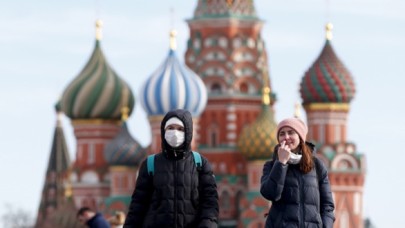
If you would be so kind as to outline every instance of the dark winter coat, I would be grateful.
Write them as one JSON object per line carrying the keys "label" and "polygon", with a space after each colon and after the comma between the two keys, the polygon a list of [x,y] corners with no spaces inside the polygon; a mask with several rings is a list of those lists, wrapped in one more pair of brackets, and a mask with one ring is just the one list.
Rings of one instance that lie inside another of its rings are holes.
{"label": "dark winter coat", "polygon": [[[188,111],[182,110],[176,110],[168,113],[162,121],[161,125],[162,147],[162,152],[155,156],[154,176],[148,175],[146,162],[145,160],[141,166],[135,189],[124,226],[125,228],[136,227],[147,227],[164,228],[176,227],[180,228],[187,227],[192,228],[203,227],[212,228],[217,227],[218,212],[218,196],[216,188],[216,184],[211,167],[207,159],[202,156],[202,166],[198,171],[191,151],[191,145],[193,128],[191,115]],[[175,150],[164,140],[164,129],[165,123],[172,117],[177,117],[183,122],[185,131],[185,143]]]}
{"label": "dark winter coat", "polygon": [[[315,156],[315,150],[313,144],[307,143],[313,151],[314,166],[313,170],[306,174],[302,173],[299,168],[299,164],[295,165],[289,164],[283,165],[276,157],[278,147],[275,148],[273,160],[265,163],[261,180],[261,194],[267,199],[273,202],[269,212],[266,223],[266,228],[281,228],[285,227],[310,228],[332,228],[335,219],[333,211],[334,209],[334,204],[328,178],[328,173],[326,168],[321,160]],[[318,180],[317,168],[320,176]]]}
{"label": "dark winter coat", "polygon": [[105,219],[101,213],[96,213],[92,218],[87,221],[87,223],[86,223],[89,228],[110,228],[110,226],[106,219]]}

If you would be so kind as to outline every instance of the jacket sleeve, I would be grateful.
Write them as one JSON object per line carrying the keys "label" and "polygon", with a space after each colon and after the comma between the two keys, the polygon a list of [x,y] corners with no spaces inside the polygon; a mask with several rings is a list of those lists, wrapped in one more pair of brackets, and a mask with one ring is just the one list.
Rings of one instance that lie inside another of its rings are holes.
{"label": "jacket sleeve", "polygon": [[219,212],[218,199],[217,187],[214,175],[210,164],[206,158],[202,157],[203,164],[200,171],[199,176],[199,193],[200,199],[199,197],[200,207],[200,221],[198,227],[201,228],[216,228],[217,226],[218,216]]}
{"label": "jacket sleeve", "polygon": [[132,196],[127,216],[124,224],[124,228],[141,227],[144,221],[146,214],[148,210],[152,195],[153,191],[153,177],[150,177],[147,172],[146,159],[142,164],[139,170],[139,174],[137,179],[136,186],[132,195]]}
{"label": "jacket sleeve", "polygon": [[317,162],[319,167],[321,176],[319,181],[320,203],[320,212],[324,228],[332,228],[335,220],[334,211],[334,203],[331,190],[330,183],[328,177],[328,172],[322,161],[321,161],[317,158]]}
{"label": "jacket sleeve", "polygon": [[288,168],[288,164],[285,165],[277,160],[264,163],[263,174],[261,178],[261,186],[260,191],[263,197],[271,201],[276,201],[280,200],[284,186],[286,175]]}

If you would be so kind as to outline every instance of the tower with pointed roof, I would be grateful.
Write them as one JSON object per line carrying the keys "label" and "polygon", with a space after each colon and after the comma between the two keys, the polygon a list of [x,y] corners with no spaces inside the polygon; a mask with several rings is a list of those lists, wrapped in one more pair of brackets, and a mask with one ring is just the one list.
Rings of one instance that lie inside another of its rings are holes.
{"label": "tower with pointed roof", "polygon": [[191,70],[186,66],[182,65],[178,59],[176,52],[176,38],[177,32],[174,30],[170,30],[170,47],[168,55],[161,65],[145,82],[140,91],[140,100],[143,107],[147,114],[151,126],[152,136],[151,144],[148,151],[150,154],[159,152],[161,148],[160,124],[164,116],[168,111],[176,109],[186,109],[191,112],[193,119],[194,131],[193,135],[192,148],[195,149],[198,143],[199,138],[196,130],[198,129],[198,117],[205,108],[207,100],[207,93],[205,85],[199,77]]}
{"label": "tower with pointed roof", "polygon": [[335,202],[336,227],[354,228],[363,227],[363,214],[362,210],[363,204],[363,193],[365,174],[365,159],[364,155],[358,152],[355,144],[347,140],[347,120],[351,101],[355,93],[355,88],[352,76],[337,56],[331,44],[332,34],[332,24],[328,23],[326,26],[326,42],[319,56],[307,71],[302,79],[300,87],[300,91],[306,113],[309,130],[308,139],[317,143],[318,153],[328,168],[331,185]]}
{"label": "tower with pointed roof", "polygon": [[[199,0],[192,19],[187,20],[190,30],[190,34],[185,55],[186,64],[200,76],[206,85],[209,94],[207,106],[200,118],[200,126],[198,130],[200,138],[198,150],[206,156],[212,164],[216,175],[220,200],[220,225],[227,226],[235,226],[238,221],[238,197],[242,195],[246,187],[246,181],[247,165],[245,157],[238,151],[237,146],[238,138],[243,127],[256,119],[261,111],[261,90],[264,84],[262,76],[264,65],[267,69],[267,56],[264,43],[261,34],[263,23],[258,17],[252,0],[214,1]],[[270,88],[270,82],[266,85]]]}
{"label": "tower with pointed roof", "polygon": [[[56,227],[55,218],[58,214],[63,213],[68,217],[76,213],[72,198],[72,191],[69,176],[71,165],[69,153],[65,138],[61,120],[62,113],[60,109],[60,105],[59,101],[55,107],[57,115],[56,125],[53,138],[52,145],[45,177],[45,182],[43,188],[39,207],[35,227],[48,228]],[[63,222],[56,225],[59,227],[71,227],[76,224],[75,220]]]}
{"label": "tower with pointed roof", "polygon": [[74,198],[76,207],[87,206],[96,209],[103,203],[104,199],[110,195],[110,176],[108,170],[109,165],[104,155],[104,147],[117,135],[121,128],[121,111],[122,107],[128,107],[130,115],[134,106],[134,97],[128,84],[116,74],[107,61],[102,51],[100,43],[101,39],[101,21],[97,19],[96,26],[96,41],[94,50],[89,60],[79,75],[68,85],[63,94],[61,101],[61,109],[72,121],[77,146],[76,149],[76,157],[71,175]]}

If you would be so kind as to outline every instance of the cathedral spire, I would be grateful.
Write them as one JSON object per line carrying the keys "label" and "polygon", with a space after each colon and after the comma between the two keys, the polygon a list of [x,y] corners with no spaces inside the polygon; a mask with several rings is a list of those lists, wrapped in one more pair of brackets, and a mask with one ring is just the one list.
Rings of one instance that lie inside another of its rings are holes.
{"label": "cathedral spire", "polygon": [[[38,209],[37,223],[37,227],[47,227],[44,225],[49,223],[53,212],[63,206],[66,201],[66,197],[68,194],[70,189],[67,185],[69,176],[70,162],[69,152],[67,146],[61,122],[61,118],[60,101],[55,106],[57,117],[52,146],[48,162],[46,173],[45,181],[42,192],[39,210]],[[52,192],[55,194],[48,194]]]}

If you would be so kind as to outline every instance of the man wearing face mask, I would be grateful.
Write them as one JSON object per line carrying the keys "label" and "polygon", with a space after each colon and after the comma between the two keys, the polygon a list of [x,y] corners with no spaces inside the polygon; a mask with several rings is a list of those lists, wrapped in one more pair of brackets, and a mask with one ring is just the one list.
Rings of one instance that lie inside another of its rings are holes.
{"label": "man wearing face mask", "polygon": [[154,227],[159,228],[163,227],[194,228],[217,228],[218,208],[218,200],[217,187],[211,166],[207,159],[201,156],[202,166],[197,166],[191,150],[191,144],[193,133],[193,128],[192,117],[189,111],[180,109],[167,112],[161,123],[161,135],[162,145],[161,152],[154,156],[154,169],[153,176],[148,170],[148,164],[146,159],[141,165],[136,185],[129,208],[128,214],[123,228],[142,227]]}

